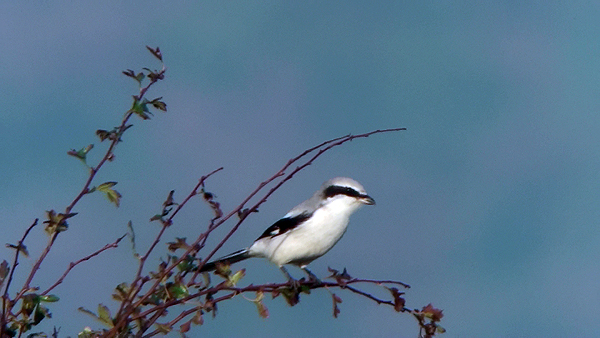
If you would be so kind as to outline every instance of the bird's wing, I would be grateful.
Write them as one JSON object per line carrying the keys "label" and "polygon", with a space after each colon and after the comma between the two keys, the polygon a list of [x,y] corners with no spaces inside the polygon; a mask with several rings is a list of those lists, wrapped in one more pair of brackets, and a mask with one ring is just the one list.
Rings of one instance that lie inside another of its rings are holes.
{"label": "bird's wing", "polygon": [[273,237],[281,235],[297,227],[311,217],[311,213],[302,213],[292,217],[285,217],[279,220],[269,227],[256,241],[268,237]]}

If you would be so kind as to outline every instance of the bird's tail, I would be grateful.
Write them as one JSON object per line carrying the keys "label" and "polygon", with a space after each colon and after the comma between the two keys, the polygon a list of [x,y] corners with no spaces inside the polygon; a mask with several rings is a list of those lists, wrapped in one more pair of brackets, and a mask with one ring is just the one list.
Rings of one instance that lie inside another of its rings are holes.
{"label": "bird's tail", "polygon": [[210,271],[215,270],[218,264],[233,264],[251,257],[247,249],[243,249],[238,251],[237,251],[228,255],[213,261],[207,263],[201,267],[200,272]]}

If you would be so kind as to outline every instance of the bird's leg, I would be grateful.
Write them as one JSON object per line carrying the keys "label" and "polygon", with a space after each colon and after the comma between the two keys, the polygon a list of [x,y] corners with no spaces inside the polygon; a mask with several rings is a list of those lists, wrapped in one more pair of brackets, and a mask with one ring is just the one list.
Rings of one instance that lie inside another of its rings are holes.
{"label": "bird's leg", "polygon": [[305,271],[308,275],[309,276],[309,280],[317,284],[322,284],[322,282],[318,277],[305,267],[301,267],[301,269]]}
{"label": "bird's leg", "polygon": [[300,284],[298,280],[294,279],[284,266],[281,266],[280,269],[288,279],[288,280],[294,289],[298,289],[300,286]]}

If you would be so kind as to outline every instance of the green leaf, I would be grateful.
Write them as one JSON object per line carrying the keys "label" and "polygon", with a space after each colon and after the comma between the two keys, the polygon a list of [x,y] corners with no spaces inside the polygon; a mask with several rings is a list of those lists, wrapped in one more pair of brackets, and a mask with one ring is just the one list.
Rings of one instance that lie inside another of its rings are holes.
{"label": "green leaf", "polygon": [[28,294],[22,297],[22,300],[21,309],[26,316],[28,317],[33,313],[34,309],[38,306],[39,302],[39,296],[36,294],[31,293],[33,294]]}
{"label": "green leaf", "polygon": [[139,116],[143,119],[146,120],[150,119],[150,115],[152,115],[149,111],[147,107],[147,104],[149,101],[145,99],[141,102],[134,95],[134,101],[130,110],[129,111]]}
{"label": "green leaf", "polygon": [[140,86],[141,86],[141,82],[144,78],[145,77],[143,73],[139,72],[141,73],[136,74],[133,70],[129,69],[126,69],[128,70],[121,72],[125,75],[137,81]]}
{"label": "green leaf", "polygon": [[40,301],[43,302],[55,302],[59,301],[59,297],[55,295],[44,295],[40,296]]}
{"label": "green leaf", "polygon": [[93,148],[93,144],[91,144],[79,150],[72,149],[66,153],[69,155],[77,158],[80,160],[87,166],[86,160],[86,156],[89,151]]}
{"label": "green leaf", "polygon": [[45,307],[41,305],[38,305],[35,310],[34,315],[34,325],[36,325],[40,323],[44,318],[49,317],[50,319],[51,315],[48,309]]}
{"label": "green leaf", "polygon": [[110,328],[112,328],[114,325],[110,316],[110,311],[107,307],[102,304],[98,304],[98,309],[99,315],[97,315],[93,312],[80,306],[77,310],[91,317]]}
{"label": "green leaf", "polygon": [[178,283],[170,286],[168,290],[172,297],[176,299],[180,299],[188,296],[189,292],[186,286],[180,283]]}
{"label": "green leaf", "polygon": [[231,286],[235,286],[245,275],[245,269],[241,269],[234,274],[230,276],[229,275],[228,282]]}
{"label": "green leaf", "polygon": [[114,324],[113,323],[111,316],[110,311],[108,307],[102,304],[98,304],[98,317],[101,322],[105,324],[109,327],[112,328]]}
{"label": "green leaf", "polygon": [[96,189],[99,191],[105,192],[118,183],[116,182],[108,181],[110,182],[106,182],[99,185]]}
{"label": "green leaf", "polygon": [[120,200],[122,196],[119,192],[111,188],[117,184],[117,182],[105,182],[96,187],[96,190],[103,192],[111,203],[114,203],[118,208],[120,204]]}

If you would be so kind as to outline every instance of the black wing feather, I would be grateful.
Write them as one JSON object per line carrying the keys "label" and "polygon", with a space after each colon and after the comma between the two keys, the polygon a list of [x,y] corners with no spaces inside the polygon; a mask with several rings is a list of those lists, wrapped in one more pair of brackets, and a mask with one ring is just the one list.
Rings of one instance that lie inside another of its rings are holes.
{"label": "black wing feather", "polygon": [[296,216],[283,218],[279,220],[272,225],[267,229],[265,231],[257,240],[268,237],[272,237],[283,234],[295,228],[312,216],[308,213],[303,213]]}

